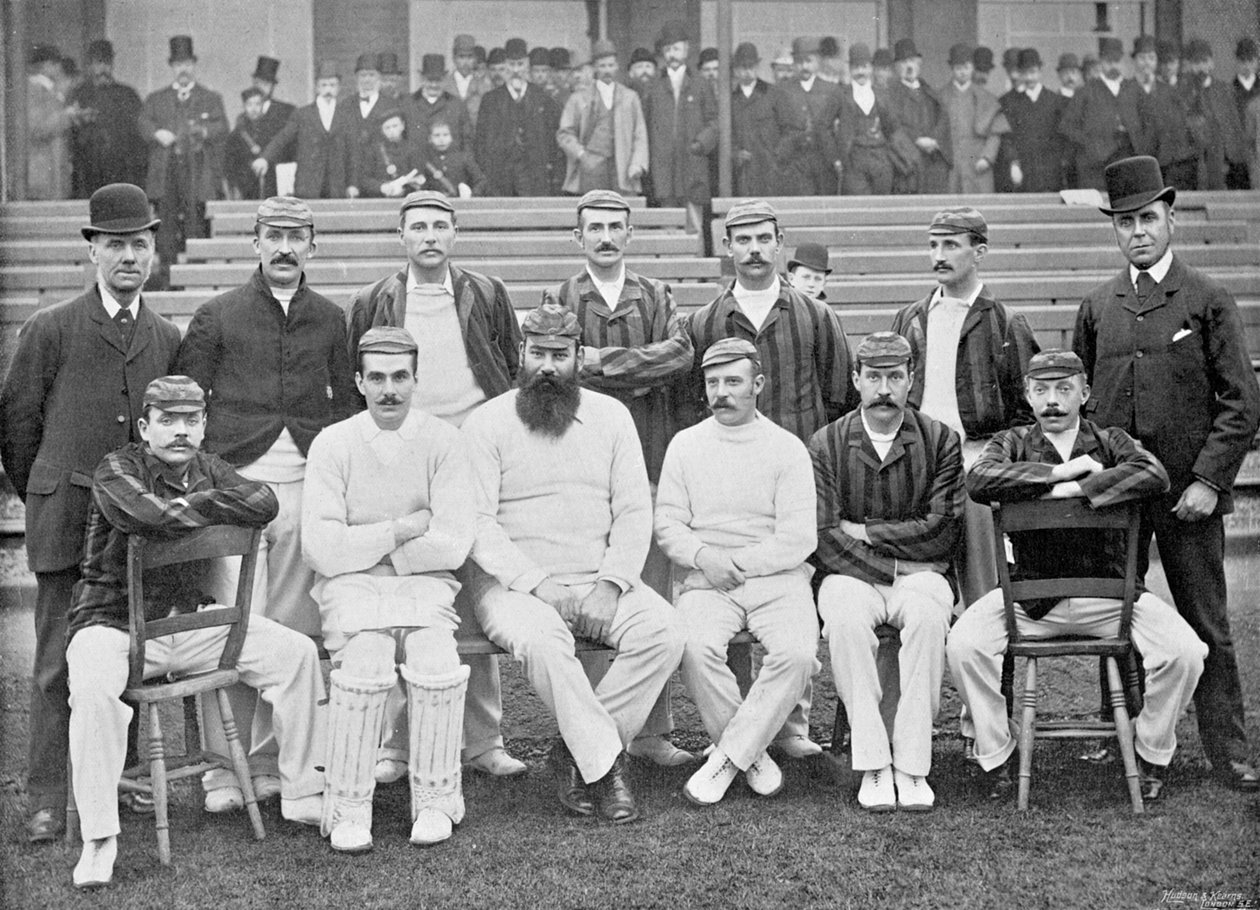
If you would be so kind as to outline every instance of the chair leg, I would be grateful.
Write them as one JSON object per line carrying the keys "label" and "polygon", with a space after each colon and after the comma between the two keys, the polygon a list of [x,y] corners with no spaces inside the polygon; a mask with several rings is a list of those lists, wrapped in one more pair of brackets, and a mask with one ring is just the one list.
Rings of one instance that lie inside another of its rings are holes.
{"label": "chair leg", "polygon": [[1144,807],[1139,780],[1134,741],[1134,729],[1129,717],[1123,690],[1119,668],[1116,660],[1108,656],[1106,663],[1110,693],[1116,731],[1133,809],[1136,814],[1144,814]]}
{"label": "chair leg", "polygon": [[1125,657],[1124,678],[1125,687],[1128,698],[1128,710],[1131,717],[1135,717],[1143,709],[1144,701],[1144,681],[1140,657],[1135,650],[1131,649]]}
{"label": "chair leg", "polygon": [[1019,745],[1020,753],[1017,809],[1024,810],[1028,809],[1029,801],[1033,749],[1034,745],[1037,704],[1037,659],[1030,656],[1027,660],[1025,688],[1023,698],[1023,713]]}
{"label": "chair leg", "polygon": [[168,810],[168,793],[162,729],[158,702],[149,702],[149,741],[150,779],[155,811],[155,823],[160,863],[164,865],[171,865]]}
{"label": "chair leg", "polygon": [[230,757],[244,798],[245,805],[257,840],[265,839],[265,834],[253,787],[246,756],[240,742],[226,689],[221,688],[216,690],[224,734],[228,744]]}

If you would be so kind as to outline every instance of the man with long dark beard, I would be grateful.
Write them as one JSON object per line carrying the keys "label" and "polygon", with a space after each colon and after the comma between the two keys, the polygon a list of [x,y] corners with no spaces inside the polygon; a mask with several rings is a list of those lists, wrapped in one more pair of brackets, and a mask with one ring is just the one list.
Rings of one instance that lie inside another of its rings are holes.
{"label": "man with long dark beard", "polygon": [[[630,785],[624,749],[641,729],[655,700],[681,659],[683,643],[669,605],[640,579],[650,542],[652,514],[648,480],[639,439],[630,413],[619,401],[581,387],[577,378],[584,360],[577,317],[565,307],[546,303],[525,317],[518,386],[479,407],[462,425],[470,445],[478,507],[477,534],[472,557],[483,572],[468,581],[478,620],[489,638],[521,662],[532,685],[558,722],[561,736],[551,750],[550,761],[558,777],[560,802],[577,815],[599,814],[612,823],[629,823],[641,815]],[[593,690],[574,651],[575,635],[603,643],[618,652],[606,676]]]}

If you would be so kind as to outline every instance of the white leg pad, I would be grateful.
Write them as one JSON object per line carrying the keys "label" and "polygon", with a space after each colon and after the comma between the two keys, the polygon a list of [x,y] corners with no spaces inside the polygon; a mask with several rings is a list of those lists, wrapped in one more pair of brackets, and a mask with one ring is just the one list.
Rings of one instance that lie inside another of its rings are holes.
{"label": "white leg pad", "polygon": [[465,810],[462,789],[460,753],[465,697],[470,670],[462,664],[452,671],[438,675],[420,675],[404,664],[400,669],[408,688],[410,743],[409,765],[410,769],[412,820],[424,809],[434,809],[446,815],[456,824],[463,820]]}
{"label": "white leg pad", "polygon": [[375,783],[374,770],[383,722],[386,698],[398,680],[394,673],[375,679],[364,679],[351,676],[341,669],[334,669],[330,676],[330,697],[328,719],[328,753],[325,765],[326,780],[320,833],[328,837],[339,824],[350,823],[370,831]]}

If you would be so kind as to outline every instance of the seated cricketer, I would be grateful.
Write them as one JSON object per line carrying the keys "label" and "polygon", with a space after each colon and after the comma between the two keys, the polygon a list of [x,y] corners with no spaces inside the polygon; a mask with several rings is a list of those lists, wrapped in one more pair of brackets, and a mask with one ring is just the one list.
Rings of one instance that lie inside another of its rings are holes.
{"label": "seated cricketer", "polygon": [[[475,517],[466,447],[458,429],[412,406],[418,346],[406,328],[380,326],[367,330],[359,340],[356,382],[368,409],[323,430],[313,442],[308,459],[302,522],[303,554],[318,578],[311,592],[320,609],[324,640],[335,667],[331,674],[327,777],[321,829],[335,851],[355,853],[371,849],[372,802],[379,764],[400,765],[411,781],[412,844],[424,845],[446,840],[464,816],[460,761],[463,712],[469,669],[459,663],[454,633],[459,623],[453,601],[461,586],[454,576],[472,546]],[[406,714],[410,740],[380,748],[387,707],[396,715]],[[401,675],[406,697],[390,698],[400,684],[394,658],[400,643],[404,653]]]}
{"label": "seated cricketer", "polygon": [[[560,802],[575,814],[598,814],[614,823],[632,822],[641,814],[631,788],[624,749],[640,731],[653,704],[681,659],[683,643],[671,606],[640,580],[652,532],[652,507],[642,449],[630,412],[619,401],[580,386],[582,328],[569,308],[546,303],[525,316],[518,386],[479,407],[462,426],[471,449],[478,512],[473,558],[485,576],[469,582],[477,618],[488,637],[522,663],[527,678],[558,722],[561,737],[554,745],[549,759],[558,777]],[[604,643],[618,652],[608,672],[593,690],[574,651],[574,635]]]}
{"label": "seated cricketer", "polygon": [[[704,765],[688,780],[683,793],[695,805],[718,803],[741,770],[754,793],[771,797],[783,787],[783,773],[765,751],[817,670],[818,627],[810,585],[811,570],[806,561],[816,546],[814,477],[805,444],[758,412],[755,402],[765,383],[756,346],[744,339],[725,338],[708,347],[702,362],[707,400],[713,416],[675,435],[666,452],[658,491],[655,527],[659,546],[673,562],[688,571],[675,609],[686,639],[682,663],[683,680],[715,745]],[[735,676],[726,663],[729,639],[746,628],[767,648],[761,671],[742,703]]]}
{"label": "seated cricketer", "polygon": [[[72,876],[76,888],[99,887],[111,882],[119,832],[117,787],[123,771],[127,728],[134,710],[120,699],[128,681],[130,636],[127,576],[128,535],[142,534],[166,537],[217,524],[263,527],[277,514],[278,501],[265,483],[246,480],[219,457],[198,451],[205,431],[206,405],[203,390],[188,376],[169,376],[153,380],[145,390],[138,430],[143,442],[129,444],[107,455],[95,471],[80,580],[76,585],[69,620],[70,751],[74,790],[84,847]],[[324,754],[323,684],[317,652],[311,639],[254,612],[237,664],[243,682],[254,689],[274,711],[283,818],[318,825],[325,776],[316,768]],[[145,678],[210,670],[217,666],[229,628],[213,627],[150,640],[145,647]],[[213,602],[203,592],[213,589],[210,561],[149,570],[145,576],[146,616],[156,619],[173,611],[190,612]]]}
{"label": "seated cricketer", "polygon": [[[932,723],[939,707],[945,645],[954,599],[949,575],[960,535],[965,495],[959,434],[906,404],[914,377],[909,341],[894,332],[878,332],[864,338],[857,350],[853,382],[861,397],[861,407],[816,432],[809,443],[818,491],[818,547],[813,560],[821,576],[817,607],[830,652],[835,684],[850,718],[853,768],[864,772],[858,798],[861,808],[874,812],[894,810],[927,811],[934,807],[934,794],[926,779],[932,762]],[[883,623],[900,629],[899,675],[900,695],[891,732],[880,714],[881,690],[875,661],[879,644],[875,630]]]}
{"label": "seated cricketer", "polygon": [[[1043,498],[1084,498],[1096,508],[1160,495],[1169,489],[1169,477],[1157,458],[1120,428],[1102,428],[1079,415],[1090,394],[1082,361],[1071,351],[1043,351],[1029,360],[1024,388],[1038,423],[1005,430],[993,436],[967,475],[967,489],[973,501],[985,503]],[[1175,609],[1152,594],[1142,590],[1132,610],[1132,638],[1145,667],[1145,702],[1134,723],[1143,799],[1156,800],[1163,788],[1164,772],[1176,748],[1176,723],[1192,698],[1208,648]],[[951,674],[975,726],[975,758],[986,773],[990,795],[996,798],[1011,790],[1017,742],[1000,688],[1001,663],[1008,643],[1002,590],[996,589],[971,605],[954,625],[947,646]],[[1124,577],[1124,535],[1101,530],[1067,529],[1012,534],[1015,559],[1012,578],[1062,577]],[[1016,604],[1019,634],[1031,638],[1065,635],[1114,636],[1119,620],[1120,602],[1101,598],[1067,598],[1057,601]]]}

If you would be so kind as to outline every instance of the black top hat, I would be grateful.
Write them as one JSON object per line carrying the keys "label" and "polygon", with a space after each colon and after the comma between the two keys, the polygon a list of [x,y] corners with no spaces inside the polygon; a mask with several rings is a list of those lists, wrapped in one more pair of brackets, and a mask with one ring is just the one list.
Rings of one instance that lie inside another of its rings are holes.
{"label": "black top hat", "polygon": [[1235,52],[1235,58],[1240,61],[1245,61],[1254,60],[1260,57],[1260,46],[1258,46],[1256,40],[1249,36],[1245,36],[1237,41]]}
{"label": "black top hat", "polygon": [[1134,156],[1117,161],[1106,167],[1105,178],[1110,207],[1099,209],[1108,216],[1120,213],[1132,212],[1158,200],[1164,200],[1171,206],[1175,200],[1176,188],[1164,185],[1157,159],[1150,156]]}
{"label": "black top hat", "polygon": [[973,54],[973,50],[970,45],[963,43],[958,43],[950,47],[948,59],[948,66],[953,67],[972,62]]}
{"label": "black top hat", "polygon": [[378,53],[379,70],[382,75],[396,76],[401,75],[401,71],[399,67],[398,56],[395,52],[389,51]]}
{"label": "black top hat", "polygon": [[1003,51],[1002,58],[1002,67],[1008,71],[1013,70],[1018,68],[1018,58],[1022,48],[1008,47]]}
{"label": "black top hat", "polygon": [[259,56],[256,65],[255,70],[251,78],[258,79],[271,83],[278,83],[277,75],[280,64],[280,60],[267,56]]}
{"label": "black top hat", "polygon": [[425,80],[440,81],[444,78],[446,72],[444,55],[440,54],[425,54],[422,58],[422,66],[420,72],[421,78]]}
{"label": "black top hat", "polygon": [[359,55],[356,61],[354,69],[355,73],[362,71],[369,71],[380,72],[380,66],[379,55],[375,53],[364,53]]}
{"label": "black top hat", "polygon": [[88,62],[100,62],[111,63],[115,60],[114,50],[111,42],[105,39],[98,39],[91,42],[88,47],[86,52],[85,57]]}
{"label": "black top hat", "polygon": [[1098,55],[1101,60],[1117,61],[1123,58],[1123,45],[1120,39],[1112,37],[1100,37],[1098,43]]}
{"label": "black top hat", "polygon": [[912,38],[904,38],[895,42],[893,50],[894,56],[894,60],[898,62],[904,60],[921,57]]}
{"label": "black top hat", "polygon": [[522,38],[510,38],[505,43],[504,48],[507,60],[518,60],[529,56],[527,43]]}
{"label": "black top hat", "polygon": [[96,190],[90,198],[89,209],[89,224],[81,229],[84,238],[90,240],[97,234],[128,234],[156,228],[161,221],[153,217],[146,194],[140,187],[126,183],[113,183]]}
{"label": "black top hat", "polygon": [[183,35],[176,35],[169,38],[169,53],[168,64],[190,60],[195,62],[197,58],[193,50],[193,40],[191,36]]}
{"label": "black top hat", "polygon": [[1148,35],[1139,35],[1134,41],[1132,56],[1136,56],[1143,53],[1157,53],[1157,43],[1155,37]]}

